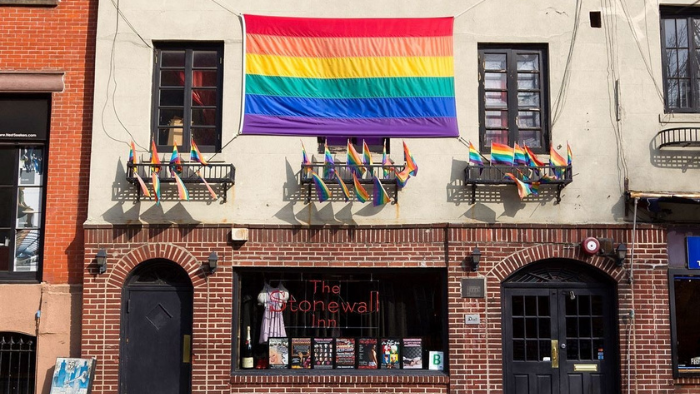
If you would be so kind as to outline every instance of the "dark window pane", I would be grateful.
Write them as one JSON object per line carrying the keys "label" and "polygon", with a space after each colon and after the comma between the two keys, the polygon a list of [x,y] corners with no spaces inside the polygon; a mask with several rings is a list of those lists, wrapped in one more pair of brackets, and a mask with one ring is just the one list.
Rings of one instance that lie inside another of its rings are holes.
{"label": "dark window pane", "polygon": [[579,360],[579,341],[576,339],[567,339],[566,344],[566,349],[567,359],[570,360]]}
{"label": "dark window pane", "polygon": [[528,316],[537,316],[537,297],[533,296],[526,296],[525,299],[525,315]]}
{"label": "dark window pane", "polygon": [[539,296],[538,299],[539,316],[550,316],[549,300],[549,296]]}
{"label": "dark window pane", "polygon": [[160,100],[159,104],[162,106],[184,106],[184,90],[180,89],[174,89],[172,90],[161,90],[160,95]]}
{"label": "dark window pane", "polygon": [[194,89],[192,95],[192,102],[194,106],[215,106],[216,104],[217,95],[215,90],[207,89]]}
{"label": "dark window pane", "polygon": [[551,341],[549,340],[542,340],[540,341],[539,342],[540,347],[539,351],[540,359],[543,362],[545,357],[550,357],[551,360]]}
{"label": "dark window pane", "polygon": [[700,47],[700,19],[693,19],[692,30],[693,37],[693,41],[695,48]]}
{"label": "dark window pane", "polygon": [[526,338],[538,338],[537,322],[537,318],[527,318],[529,319],[525,319],[526,333]]}
{"label": "dark window pane", "polygon": [[524,107],[533,108],[531,107],[539,108],[540,104],[540,98],[539,93],[535,92],[518,92],[518,107]]}
{"label": "dark window pane", "polygon": [[489,53],[483,55],[484,61],[484,70],[506,70],[506,54],[487,54]]}
{"label": "dark window pane", "polygon": [[216,129],[212,128],[204,129],[206,128],[197,128],[192,130],[194,142],[200,147],[205,146],[215,146],[217,142],[217,133]]}
{"label": "dark window pane", "polygon": [[[15,185],[17,175],[14,171],[15,165],[17,161],[17,148],[0,148],[0,168],[6,169],[4,171],[0,171],[0,185]],[[1,201],[9,201],[7,200],[0,200]]]}
{"label": "dark window pane", "polygon": [[690,91],[689,80],[684,79],[679,81],[679,100],[680,98],[679,106],[682,108],[688,108],[690,105]]}
{"label": "dark window pane", "polygon": [[14,201],[14,197],[15,189],[12,187],[0,187],[0,201],[3,201],[3,209],[0,209],[0,227],[11,228],[14,220],[14,209],[10,204]]}
{"label": "dark window pane", "polygon": [[195,68],[204,67],[218,67],[218,55],[216,51],[194,51],[193,55],[194,57],[193,61],[193,65]]}
{"label": "dark window pane", "polygon": [[601,337],[603,336],[605,331],[604,322],[602,317],[595,317],[593,318],[592,319],[592,336],[595,337]]}
{"label": "dark window pane", "polygon": [[10,247],[12,234],[11,236],[11,230],[4,229],[6,230],[0,230],[0,271],[8,271],[10,268]]}
{"label": "dark window pane", "polygon": [[678,59],[678,72],[677,77],[687,77],[690,75],[689,71],[688,54],[688,50],[682,49],[677,51]]}
{"label": "dark window pane", "polygon": [[175,144],[179,146],[183,146],[184,139],[183,138],[183,131],[181,127],[177,127],[175,128],[159,128],[156,140],[156,145],[164,145],[171,146]]}
{"label": "dark window pane", "polygon": [[523,316],[524,314],[524,304],[523,297],[521,296],[513,296],[512,299],[512,315],[515,316]]}
{"label": "dark window pane", "polygon": [[159,109],[159,126],[183,126],[183,109]]}
{"label": "dark window pane", "polygon": [[590,315],[591,312],[590,307],[590,296],[586,295],[581,295],[583,296],[578,296],[579,304],[579,314],[582,315]]}
{"label": "dark window pane", "polygon": [[184,86],[185,78],[184,71],[169,71],[165,70],[161,72],[161,79],[160,84],[165,87],[172,86]]}
{"label": "dark window pane", "polygon": [[525,359],[525,350],[524,341],[522,340],[514,340],[513,343],[513,360],[518,361],[524,361]]}
{"label": "dark window pane", "polygon": [[673,49],[667,49],[666,54],[668,65],[668,78],[676,78],[679,76],[678,65],[678,59],[677,50]]}
{"label": "dark window pane", "polygon": [[681,278],[674,278],[674,291],[676,314],[674,323],[676,327],[677,337],[676,355],[678,364],[687,365],[691,365],[691,359],[700,356],[700,330],[698,330],[698,317],[699,315],[696,300],[700,299],[700,277],[696,276],[685,276]]}
{"label": "dark window pane", "polygon": [[672,108],[679,108],[679,94],[678,81],[675,79],[671,79],[668,81],[666,98],[668,103],[668,106]]}
{"label": "dark window pane", "polygon": [[516,60],[517,58],[517,71],[535,71],[539,70],[539,55],[535,54],[518,54]]}
{"label": "dark window pane", "polygon": [[162,63],[162,67],[185,67],[185,51],[161,51]]}
{"label": "dark window pane", "polygon": [[551,326],[550,319],[548,318],[540,318],[538,322],[539,330],[539,338],[550,338],[551,336]]}
{"label": "dark window pane", "polygon": [[666,48],[672,48],[676,47],[676,38],[675,19],[667,19],[664,21],[665,35],[665,42]]}
{"label": "dark window pane", "polygon": [[526,360],[529,361],[539,361],[539,341],[537,340],[527,340],[526,343]]}
{"label": "dark window pane", "polygon": [[540,119],[540,113],[536,111],[518,111],[518,127],[538,128],[541,126]]}
{"label": "dark window pane", "polygon": [[539,78],[539,74],[533,73],[518,73],[518,89],[523,90],[535,90],[540,88]]}
{"label": "dark window pane", "polygon": [[520,130],[519,133],[518,140],[521,145],[525,145],[531,148],[537,148],[542,147],[542,130]]}
{"label": "dark window pane", "polygon": [[197,87],[217,87],[217,79],[218,71],[193,71],[193,77],[192,86]]}
{"label": "dark window pane", "polygon": [[677,19],[676,22],[677,46],[680,48],[686,48],[688,47],[687,24],[687,20],[683,19]]}
{"label": "dark window pane", "polygon": [[516,338],[524,338],[525,336],[525,328],[524,319],[522,318],[513,318],[512,321],[513,337]]}
{"label": "dark window pane", "polygon": [[579,336],[582,337],[590,337],[591,335],[591,318],[589,317],[580,317],[579,320]]}
{"label": "dark window pane", "polygon": [[212,126],[216,124],[216,109],[192,109],[192,124],[197,126],[204,125]]}
{"label": "dark window pane", "polygon": [[[581,360],[593,360],[594,358],[592,345],[590,340],[582,340],[578,343],[580,344],[580,348],[579,355]],[[597,355],[596,353],[596,357],[597,359]]]}
{"label": "dark window pane", "polygon": [[486,72],[484,78],[484,85],[485,89],[503,90],[507,89],[507,75],[504,73],[492,73]]}
{"label": "dark window pane", "polygon": [[567,295],[565,298],[565,311],[566,315],[577,315],[578,313],[578,306],[575,298],[573,299]]}
{"label": "dark window pane", "polygon": [[507,92],[485,92],[485,102],[487,107],[507,108]]}
{"label": "dark window pane", "polygon": [[507,110],[504,111],[486,111],[485,115],[486,119],[486,127],[491,128],[496,128],[494,127],[503,128],[508,128],[508,114]]}
{"label": "dark window pane", "polygon": [[569,338],[574,338],[578,337],[578,319],[575,317],[567,317],[566,320],[566,336]]}
{"label": "dark window pane", "polygon": [[603,297],[595,295],[591,297],[592,303],[592,315],[603,315]]}
{"label": "dark window pane", "polygon": [[508,134],[507,130],[487,130],[485,137],[485,146],[490,147],[493,142],[505,144],[509,143],[508,142]]}

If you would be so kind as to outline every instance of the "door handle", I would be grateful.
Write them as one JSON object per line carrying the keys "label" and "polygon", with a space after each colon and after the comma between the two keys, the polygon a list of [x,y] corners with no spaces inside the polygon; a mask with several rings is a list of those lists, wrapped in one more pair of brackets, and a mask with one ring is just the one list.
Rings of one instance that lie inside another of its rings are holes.
{"label": "door handle", "polygon": [[551,341],[551,365],[553,369],[558,369],[559,367],[559,341],[554,339],[552,340]]}
{"label": "door handle", "polygon": [[183,353],[182,362],[185,363],[189,364],[191,361],[191,335],[183,335]]}

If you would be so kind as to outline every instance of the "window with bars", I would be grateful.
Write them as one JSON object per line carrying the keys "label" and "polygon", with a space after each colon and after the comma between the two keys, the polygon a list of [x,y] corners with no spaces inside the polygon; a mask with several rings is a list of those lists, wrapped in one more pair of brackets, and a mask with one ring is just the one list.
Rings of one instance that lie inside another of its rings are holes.
{"label": "window with bars", "polygon": [[36,342],[35,337],[16,333],[6,332],[0,332],[0,392],[10,394],[30,394],[34,392],[36,369]]}
{"label": "window with bars", "polygon": [[665,108],[667,112],[700,112],[700,7],[661,7],[661,37],[664,86],[665,92]]}
{"label": "window with bars", "polygon": [[548,148],[549,134],[547,58],[547,52],[544,46],[479,45],[479,81],[480,151],[490,152],[492,141],[512,146],[516,143],[530,147],[534,153],[546,153]]}
{"label": "window with bars", "polygon": [[182,151],[189,151],[192,139],[201,152],[218,152],[221,147],[221,113],[223,74],[223,48],[222,44],[206,43],[189,44],[157,43],[155,51],[155,69],[154,76],[152,137],[159,148],[170,150],[175,143]]}

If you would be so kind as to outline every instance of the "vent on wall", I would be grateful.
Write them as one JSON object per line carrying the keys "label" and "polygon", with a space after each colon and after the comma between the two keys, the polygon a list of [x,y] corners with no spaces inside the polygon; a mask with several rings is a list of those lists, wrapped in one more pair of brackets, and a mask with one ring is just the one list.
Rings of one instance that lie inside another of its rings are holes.
{"label": "vent on wall", "polygon": [[248,228],[233,228],[231,234],[232,241],[247,241],[248,239]]}

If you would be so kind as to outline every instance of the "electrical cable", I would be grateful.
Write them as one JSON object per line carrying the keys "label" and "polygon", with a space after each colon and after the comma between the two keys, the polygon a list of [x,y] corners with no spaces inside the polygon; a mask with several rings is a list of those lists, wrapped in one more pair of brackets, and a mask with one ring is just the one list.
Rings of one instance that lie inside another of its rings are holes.
{"label": "electrical cable", "polygon": [[582,0],[577,0],[577,5],[574,20],[574,25],[572,31],[572,35],[562,80],[558,93],[553,105],[552,128],[554,127],[563,109],[566,98],[566,93],[569,83],[571,74],[570,69],[579,26],[582,6]]}

